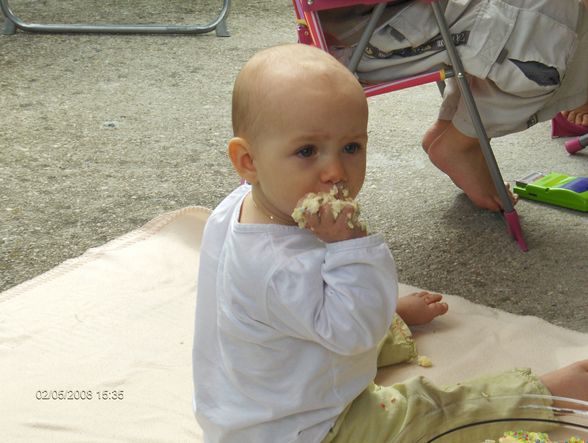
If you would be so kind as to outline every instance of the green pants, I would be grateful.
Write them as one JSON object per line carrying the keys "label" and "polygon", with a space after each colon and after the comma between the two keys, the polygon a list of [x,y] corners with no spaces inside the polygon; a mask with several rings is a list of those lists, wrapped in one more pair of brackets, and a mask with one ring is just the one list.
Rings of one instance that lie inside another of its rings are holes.
{"label": "green pants", "polygon": [[[322,443],[356,443],[360,442],[379,443],[389,442],[406,443],[424,443],[443,430],[491,417],[509,417],[520,402],[518,396],[522,394],[533,394],[550,395],[549,391],[529,369],[516,369],[500,374],[483,376],[453,385],[437,386],[424,377],[414,377],[391,386],[379,386],[372,383],[344,410]],[[389,332],[381,343],[378,365],[383,366],[409,360],[416,356],[416,349],[408,328],[397,315]],[[483,442],[492,435],[475,435],[477,431],[473,430],[462,439],[454,438],[444,441],[471,443]],[[482,433],[489,433],[487,428]]]}

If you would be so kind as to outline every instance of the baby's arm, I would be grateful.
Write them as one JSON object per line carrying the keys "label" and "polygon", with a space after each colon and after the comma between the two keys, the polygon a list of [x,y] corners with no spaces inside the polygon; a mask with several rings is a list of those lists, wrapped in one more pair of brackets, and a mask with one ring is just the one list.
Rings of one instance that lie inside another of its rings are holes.
{"label": "baby's arm", "polygon": [[326,248],[317,248],[297,254],[277,266],[273,271],[268,283],[267,300],[268,323],[292,336],[296,336],[315,342],[332,351],[344,355],[354,355],[374,348],[389,329],[396,306],[396,275],[394,261],[382,236],[377,234],[350,242],[327,243]]}

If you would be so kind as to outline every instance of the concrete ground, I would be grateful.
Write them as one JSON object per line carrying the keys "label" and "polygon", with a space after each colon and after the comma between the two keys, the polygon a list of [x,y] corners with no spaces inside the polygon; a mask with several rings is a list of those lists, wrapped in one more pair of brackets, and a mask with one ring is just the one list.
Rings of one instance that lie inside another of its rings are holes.
{"label": "concrete ground", "polygon": [[[230,104],[232,82],[241,65],[258,49],[297,40],[290,0],[235,0],[229,18],[230,38],[217,38],[214,33],[195,36],[133,35],[54,35],[19,32],[0,37],[0,291],[45,272],[65,260],[134,229],[159,214],[189,205],[214,206],[239,183],[225,155],[225,143],[231,135]],[[420,145],[420,136],[435,117],[440,100],[435,84],[370,99],[370,138],[367,179],[359,199],[372,230],[383,232],[394,254],[402,283],[462,296],[473,301],[520,314],[535,315],[568,328],[588,332],[588,215],[524,200],[517,207],[530,251],[522,254],[510,238],[500,217],[474,208],[447,177],[430,164]],[[31,22],[163,22],[206,23],[217,13],[221,1],[136,1],[133,9],[119,2],[36,0],[11,0],[10,5],[17,16]],[[572,157],[564,153],[562,140],[551,140],[549,123],[542,123],[525,132],[494,140],[493,147],[505,180],[513,180],[534,171],[558,171],[574,175],[588,175],[588,151]]]}

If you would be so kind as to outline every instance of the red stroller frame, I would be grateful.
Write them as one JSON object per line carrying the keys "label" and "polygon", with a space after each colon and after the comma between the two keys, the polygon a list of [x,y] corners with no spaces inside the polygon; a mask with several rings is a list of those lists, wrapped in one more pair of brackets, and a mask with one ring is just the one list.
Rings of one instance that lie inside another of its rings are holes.
{"label": "red stroller frame", "polygon": [[[503,180],[495,158],[485,129],[467,81],[463,64],[452,40],[446,20],[437,0],[427,0],[432,8],[452,66],[452,70],[443,69],[407,78],[363,87],[367,97],[436,81],[438,83],[451,76],[455,77],[478,137],[486,163],[502,204],[504,216],[509,234],[513,237],[522,251],[528,250],[520,225],[518,214],[514,208]],[[298,37],[300,43],[312,45],[328,52],[329,49],[323,32],[319,16],[319,11],[351,6],[361,4],[375,6],[364,31],[351,57],[348,67],[352,72],[356,71],[359,61],[378,22],[387,4],[393,3],[389,0],[293,0],[297,21]]]}

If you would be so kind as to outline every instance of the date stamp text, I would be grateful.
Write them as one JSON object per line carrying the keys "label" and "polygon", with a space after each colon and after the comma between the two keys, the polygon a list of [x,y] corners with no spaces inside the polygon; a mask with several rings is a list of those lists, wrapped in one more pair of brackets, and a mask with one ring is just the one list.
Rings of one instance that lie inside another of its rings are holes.
{"label": "date stamp text", "polygon": [[80,389],[69,390],[50,389],[48,390],[37,390],[35,393],[35,399],[42,401],[89,401],[93,400],[106,401],[120,401],[124,400],[125,392],[124,390],[115,390],[103,389],[99,390],[95,389]]}

